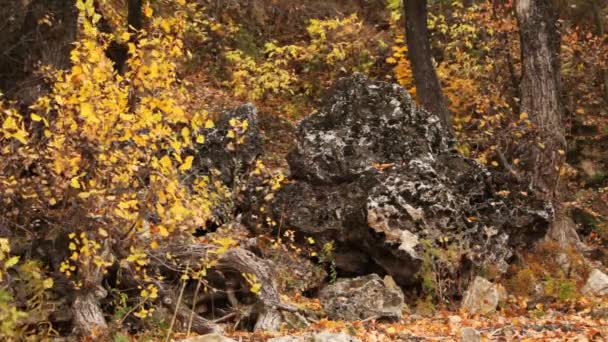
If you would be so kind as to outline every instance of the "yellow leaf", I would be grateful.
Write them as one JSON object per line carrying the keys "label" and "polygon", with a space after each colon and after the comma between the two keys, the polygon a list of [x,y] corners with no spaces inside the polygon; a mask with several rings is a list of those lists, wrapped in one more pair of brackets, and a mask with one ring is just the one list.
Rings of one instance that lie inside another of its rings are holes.
{"label": "yellow leaf", "polygon": [[190,139],[190,131],[188,127],[183,127],[181,131],[182,137],[184,140],[184,141],[188,142]]}
{"label": "yellow leaf", "polygon": [[169,231],[163,226],[158,226],[158,231],[160,236],[165,237],[169,236]]}
{"label": "yellow leaf", "polygon": [[166,155],[161,158],[160,163],[163,168],[168,169],[172,167],[172,163],[170,157]]}
{"label": "yellow leaf", "polygon": [[170,24],[167,19],[163,19],[160,24],[162,29],[166,32],[170,32],[171,28]]}
{"label": "yellow leaf", "polygon": [[32,121],[38,122],[42,121],[42,117],[36,114],[32,113],[31,116]]}
{"label": "yellow leaf", "polygon": [[148,3],[144,9],[144,15],[147,17],[152,17],[154,11],[153,10],[149,5]]}
{"label": "yellow leaf", "polygon": [[83,117],[87,118],[92,117],[93,113],[93,111],[92,106],[88,103],[81,103],[80,108],[80,113]]}
{"label": "yellow leaf", "polygon": [[70,182],[70,186],[74,188],[79,189],[81,188],[80,184],[78,180],[78,177],[73,177],[75,178],[72,178]]}
{"label": "yellow leaf", "polygon": [[205,127],[206,129],[210,129],[215,127],[214,122],[211,120],[207,120],[205,123]]}
{"label": "yellow leaf", "polygon": [[205,141],[205,137],[201,135],[199,135],[198,137],[197,135],[196,142],[199,144],[203,144]]}
{"label": "yellow leaf", "polygon": [[528,113],[524,112],[522,112],[519,117],[519,119],[523,121],[524,120],[528,119],[529,116]]}
{"label": "yellow leaf", "polygon": [[193,160],[195,158],[192,156],[187,156],[185,159],[184,163],[180,165],[179,170],[182,171],[186,171],[190,169],[191,169]]}
{"label": "yellow leaf", "polygon": [[43,281],[43,288],[45,289],[49,289],[53,287],[54,285],[54,280],[52,278],[48,278]]}
{"label": "yellow leaf", "polygon": [[19,261],[20,257],[18,256],[14,256],[10,258],[5,262],[4,267],[6,269],[16,265]]}

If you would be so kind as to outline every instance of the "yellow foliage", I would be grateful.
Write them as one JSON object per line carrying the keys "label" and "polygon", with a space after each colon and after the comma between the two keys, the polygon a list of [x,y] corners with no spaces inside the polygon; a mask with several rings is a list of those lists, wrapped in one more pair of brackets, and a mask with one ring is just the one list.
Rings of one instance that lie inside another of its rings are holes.
{"label": "yellow foliage", "polygon": [[230,64],[232,80],[227,83],[237,95],[244,96],[254,100],[260,99],[268,95],[294,95],[297,88],[303,88],[309,94],[313,88],[319,87],[319,80],[315,78],[315,84],[307,83],[303,77],[306,71],[296,71],[296,65],[305,70],[322,70],[332,77],[342,72],[367,72],[372,67],[373,61],[364,42],[358,38],[363,29],[363,22],[354,14],[348,17],[323,20],[311,19],[307,29],[308,41],[297,44],[280,46],[273,42],[266,43],[264,47],[264,58],[257,59],[239,50],[229,50],[225,53],[225,57]]}
{"label": "yellow foliage", "polygon": [[[4,206],[19,208],[27,207],[40,208],[69,234],[69,256],[60,264],[60,271],[71,279],[76,288],[82,286],[87,274],[105,271],[114,261],[109,250],[119,244],[128,251],[119,264],[138,272],[144,282],[150,280],[146,268],[149,264],[146,250],[182,235],[186,236],[210,220],[212,205],[230,193],[224,186],[194,171],[198,144],[204,143],[204,130],[214,126],[206,112],[192,112],[186,105],[190,99],[184,84],[178,81],[177,67],[186,57],[183,40],[189,24],[187,19],[193,7],[182,0],[164,1],[175,10],[155,13],[149,5],[144,8],[148,21],[147,30],[138,32],[137,39],[129,41],[127,67],[124,74],[117,73],[105,53],[109,41],[124,42],[131,38],[128,32],[117,30],[114,34],[100,33],[95,24],[100,19],[92,0],[76,2],[79,13],[80,33],[70,55],[71,69],[60,71],[44,68],[52,86],[50,92],[37,100],[26,117],[7,103],[0,102],[0,198]],[[8,257],[4,241],[0,239],[0,271],[15,265],[19,258]],[[140,296],[153,301],[157,296],[157,290],[147,287]],[[15,165],[30,167],[33,176],[23,178]],[[248,122],[239,122],[233,129],[240,134],[247,129]],[[18,222],[22,213],[17,209],[8,218]],[[112,20],[125,22],[124,13],[114,13]],[[138,315],[144,316],[150,313],[148,309]]]}

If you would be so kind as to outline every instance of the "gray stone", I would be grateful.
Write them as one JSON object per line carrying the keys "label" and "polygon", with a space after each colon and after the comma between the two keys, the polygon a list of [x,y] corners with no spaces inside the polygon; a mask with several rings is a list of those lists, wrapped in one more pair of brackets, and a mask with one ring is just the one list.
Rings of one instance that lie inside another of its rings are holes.
{"label": "gray stone", "polygon": [[581,291],[585,294],[597,296],[608,296],[608,275],[597,269],[594,269],[591,273],[585,285]]}
{"label": "gray stone", "polygon": [[219,334],[214,333],[212,334],[208,334],[200,336],[193,337],[181,340],[178,342],[237,342],[234,340]]}
{"label": "gray stone", "polygon": [[479,332],[475,329],[470,327],[466,327],[466,328],[461,329],[461,342],[481,342],[481,336]]}
{"label": "gray stone", "polygon": [[281,337],[277,337],[267,340],[267,342],[301,342],[305,341],[303,336],[283,336]]}
{"label": "gray stone", "polygon": [[321,332],[321,333],[314,334],[310,340],[312,342],[361,342],[358,338],[342,333]]}
{"label": "gray stone", "polygon": [[480,314],[485,315],[494,312],[497,308],[500,301],[504,299],[505,295],[504,290],[501,286],[494,284],[484,278],[477,276],[469,286],[466,292],[460,307],[471,314]]}
{"label": "gray stone", "polygon": [[361,342],[358,338],[342,333],[321,332],[319,333],[312,334],[301,336],[288,336],[273,338],[268,340],[268,342]]}
{"label": "gray stone", "polygon": [[376,274],[350,279],[338,279],[335,284],[330,285],[321,290],[320,297],[321,303],[330,320],[344,320],[351,321],[367,319],[371,318],[397,320],[401,318],[404,305],[404,296],[402,292],[399,288],[391,287],[386,286],[382,279]]}

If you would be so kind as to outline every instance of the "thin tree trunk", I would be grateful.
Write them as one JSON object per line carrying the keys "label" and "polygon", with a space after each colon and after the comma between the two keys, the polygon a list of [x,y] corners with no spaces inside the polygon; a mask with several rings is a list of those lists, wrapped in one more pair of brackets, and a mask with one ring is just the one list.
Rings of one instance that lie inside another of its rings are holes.
{"label": "thin tree trunk", "polygon": [[536,141],[531,141],[528,147],[529,153],[529,162],[531,187],[540,190],[545,197],[553,203],[555,210],[555,220],[548,234],[549,238],[556,240],[562,245],[581,245],[574,228],[574,224],[567,211],[561,204],[564,198],[566,188],[564,180],[560,178],[560,169],[564,163],[566,146],[565,132],[563,124],[563,107],[560,96],[560,62],[559,58],[560,38],[556,25],[557,21],[557,13],[552,5],[552,0],[517,0],[516,13],[519,24],[522,60],[522,78],[520,86],[521,100],[520,108],[522,113],[527,113],[537,129]]}
{"label": "thin tree trunk", "polygon": [[143,25],[143,14],[142,12],[143,4],[142,0],[128,0],[128,16],[127,20],[128,24],[130,30],[136,32],[142,29]]}
{"label": "thin tree trunk", "polygon": [[[595,23],[596,27],[596,34],[601,38],[605,37],[606,31],[605,33],[605,28],[600,5],[597,0],[589,0],[592,8]],[[608,105],[608,69],[601,69],[601,74],[603,85],[603,94],[604,102]]]}
{"label": "thin tree trunk", "polygon": [[427,22],[428,9],[426,0],[405,0],[404,4],[406,23],[406,36],[408,48],[408,57],[410,60],[416,88],[417,99],[423,107],[440,117],[447,129],[451,131],[451,115],[433,64],[432,59]]}

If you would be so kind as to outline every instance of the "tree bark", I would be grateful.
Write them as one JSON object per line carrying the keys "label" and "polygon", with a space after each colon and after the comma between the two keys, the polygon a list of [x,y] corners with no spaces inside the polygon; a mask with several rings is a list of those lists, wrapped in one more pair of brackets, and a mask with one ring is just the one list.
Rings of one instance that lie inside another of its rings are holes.
{"label": "tree bark", "polygon": [[540,190],[544,197],[553,203],[555,210],[555,218],[547,237],[556,240],[563,246],[580,244],[573,222],[561,203],[564,199],[566,184],[560,177],[560,171],[565,159],[566,141],[563,123],[563,107],[560,96],[560,38],[557,27],[557,13],[552,4],[552,0],[518,0],[516,4],[516,12],[520,33],[522,72],[520,87],[521,101],[520,106],[521,112],[528,114],[536,129],[536,140],[530,141],[528,147],[528,170],[531,187]]}
{"label": "tree bark", "polygon": [[[596,33],[599,38],[605,37],[606,32],[602,15],[601,7],[597,0],[589,0],[593,14],[594,19],[596,27]],[[603,84],[603,94],[604,102],[608,105],[608,68],[602,68],[601,73],[602,80]]]}
{"label": "tree bark", "polygon": [[447,129],[451,131],[451,116],[435,69],[433,64],[427,24],[428,9],[426,0],[405,0],[404,5],[406,24],[406,36],[408,48],[408,57],[411,63],[416,89],[417,98],[422,106],[439,117]]}

